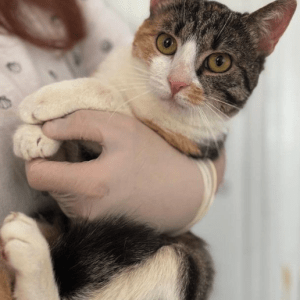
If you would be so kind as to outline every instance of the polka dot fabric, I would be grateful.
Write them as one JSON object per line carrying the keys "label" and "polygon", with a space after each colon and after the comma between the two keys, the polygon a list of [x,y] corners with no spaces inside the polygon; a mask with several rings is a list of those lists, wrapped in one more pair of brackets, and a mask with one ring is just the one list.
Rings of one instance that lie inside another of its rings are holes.
{"label": "polka dot fabric", "polygon": [[[24,164],[12,154],[12,134],[20,122],[17,113],[17,107],[26,96],[43,86],[53,82],[89,76],[105,58],[115,46],[126,44],[132,41],[133,36],[128,27],[117,15],[100,0],[78,0],[82,8],[88,27],[88,35],[86,39],[76,46],[73,50],[66,53],[59,51],[49,51],[40,49],[17,38],[6,34],[0,34],[0,223],[10,211],[21,211],[27,213],[38,208],[41,204],[46,205],[49,200],[46,195],[42,196],[28,187],[24,170]],[[53,26],[58,26],[53,19]],[[46,201],[40,201],[40,197]]]}

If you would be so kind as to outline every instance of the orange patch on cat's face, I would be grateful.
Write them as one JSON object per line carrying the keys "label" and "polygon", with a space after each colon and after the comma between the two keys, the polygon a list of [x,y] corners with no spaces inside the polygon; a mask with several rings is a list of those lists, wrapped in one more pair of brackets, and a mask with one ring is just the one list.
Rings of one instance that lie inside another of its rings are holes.
{"label": "orange patch on cat's face", "polygon": [[182,95],[186,97],[189,102],[194,105],[199,105],[205,100],[204,95],[203,89],[197,86],[196,84],[192,83],[190,86],[183,90],[182,91]]}
{"label": "orange patch on cat's face", "polygon": [[132,52],[133,56],[139,58],[149,65],[150,65],[151,61],[153,57],[157,56],[157,51],[155,43],[155,40],[158,32],[157,28],[158,26],[153,20],[147,19],[140,27],[135,36],[133,44],[133,48]]}

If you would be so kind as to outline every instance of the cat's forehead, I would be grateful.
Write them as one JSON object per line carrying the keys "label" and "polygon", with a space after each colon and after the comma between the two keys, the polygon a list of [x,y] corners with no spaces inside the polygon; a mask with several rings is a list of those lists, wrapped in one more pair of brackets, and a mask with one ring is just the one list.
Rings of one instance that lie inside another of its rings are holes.
{"label": "cat's forehead", "polygon": [[[234,29],[235,33],[227,37],[227,39],[237,40],[239,35],[243,37],[244,33],[241,29],[243,27],[240,21],[241,17],[241,14],[232,11],[224,5],[220,3],[211,1],[189,1],[176,1],[165,8],[158,17],[162,18],[160,24],[160,30],[173,34],[184,43],[192,39],[196,41],[197,45],[203,50],[206,48],[218,48],[218,42],[222,42],[222,37],[218,41],[219,35],[230,31],[229,28]],[[226,29],[223,33],[222,31],[226,25]]]}

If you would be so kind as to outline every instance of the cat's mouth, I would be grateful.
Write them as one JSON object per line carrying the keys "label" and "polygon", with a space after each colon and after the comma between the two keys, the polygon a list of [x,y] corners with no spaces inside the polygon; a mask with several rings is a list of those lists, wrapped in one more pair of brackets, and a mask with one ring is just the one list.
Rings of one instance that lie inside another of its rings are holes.
{"label": "cat's mouth", "polygon": [[199,87],[195,84],[193,83],[183,88],[178,92],[177,93],[173,93],[172,89],[170,90],[169,95],[166,99],[162,98],[164,99],[162,100],[167,100],[183,107],[193,107],[203,105],[205,100],[204,93],[204,91]]}

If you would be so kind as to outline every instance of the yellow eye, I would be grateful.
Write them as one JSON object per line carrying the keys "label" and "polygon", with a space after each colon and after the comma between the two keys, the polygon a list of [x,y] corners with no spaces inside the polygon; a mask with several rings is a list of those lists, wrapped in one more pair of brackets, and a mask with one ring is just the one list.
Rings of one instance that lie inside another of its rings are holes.
{"label": "yellow eye", "polygon": [[166,55],[172,55],[176,52],[177,48],[177,43],[175,39],[175,38],[168,34],[164,33],[163,33],[159,35],[156,42],[157,48],[160,52]]}
{"label": "yellow eye", "polygon": [[231,58],[228,54],[222,53],[213,53],[215,54],[211,54],[207,59],[207,68],[211,71],[215,73],[223,73],[227,71],[231,68],[232,62]]}

